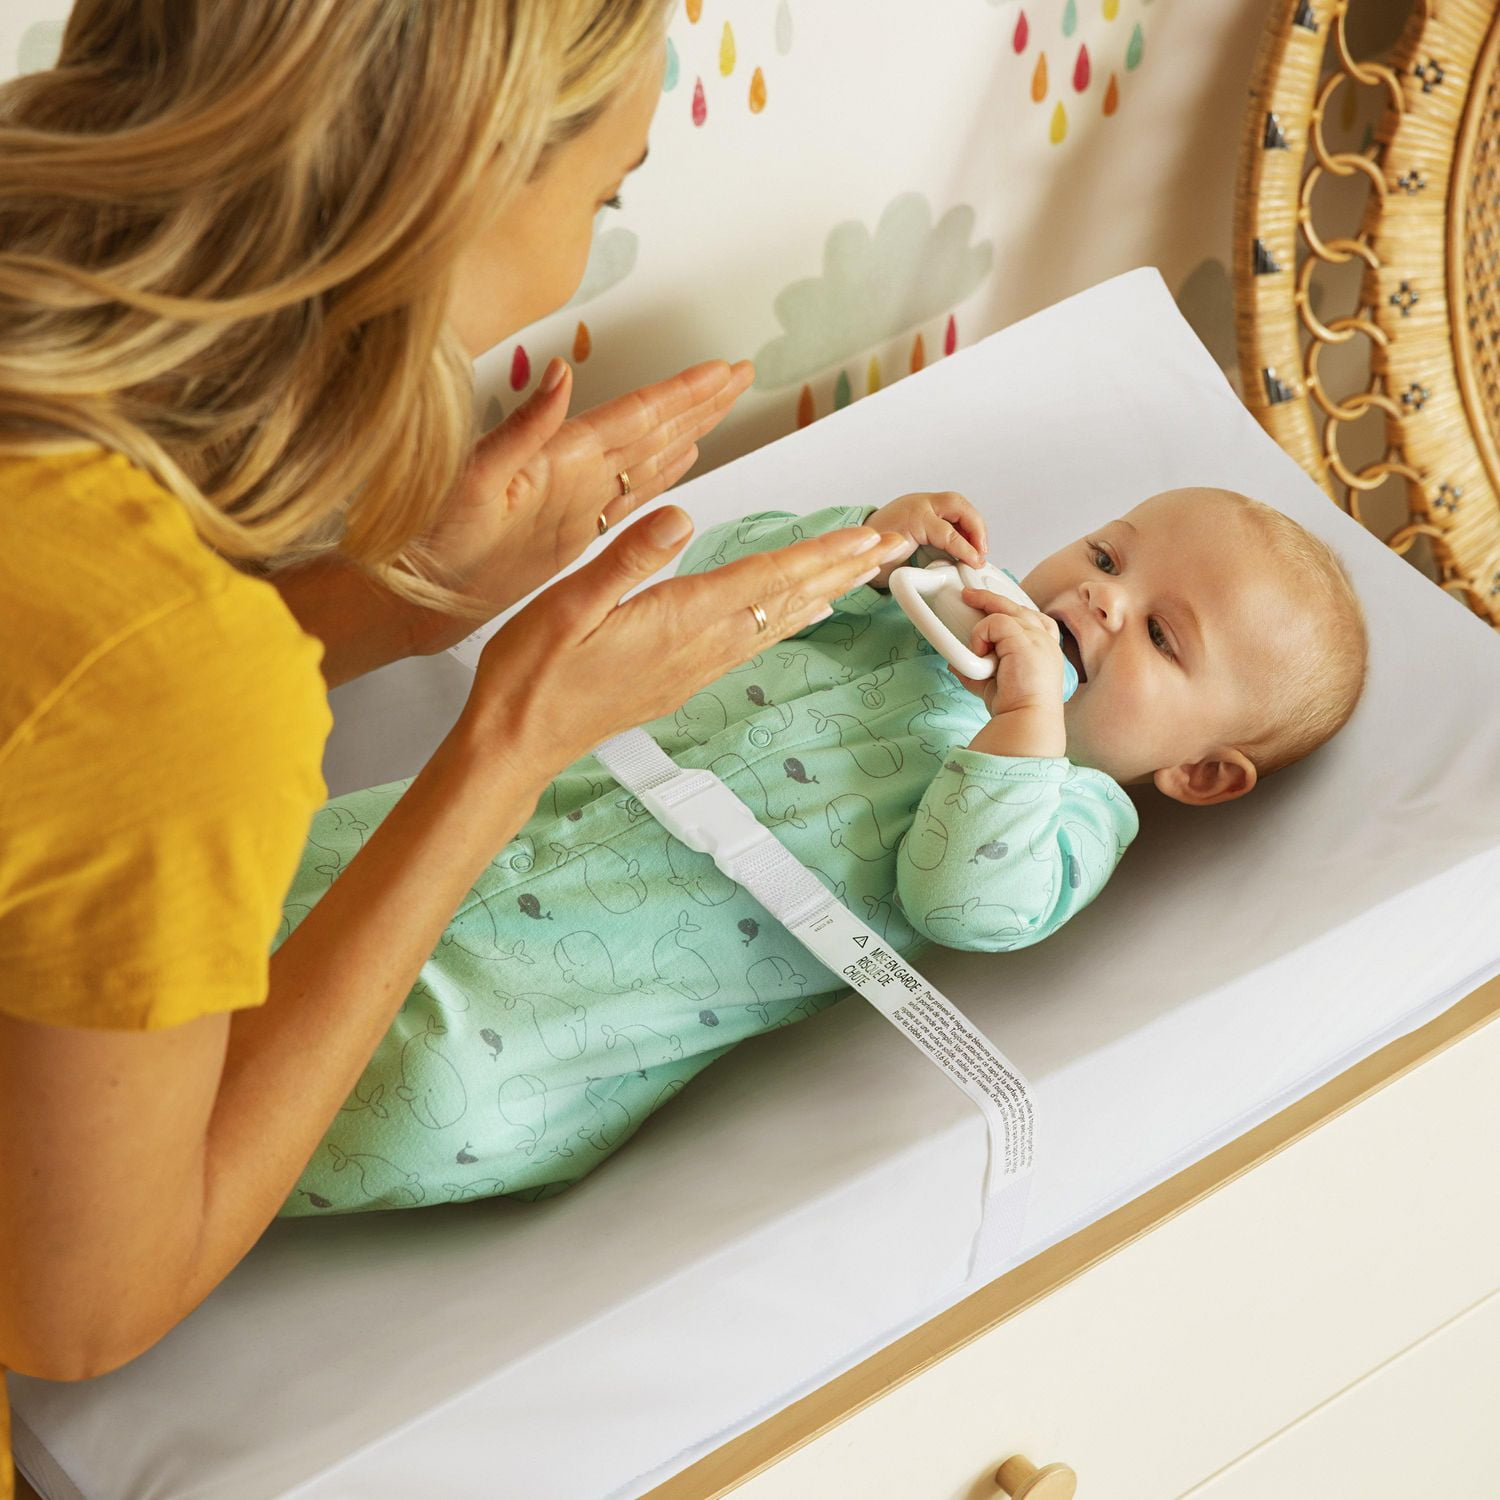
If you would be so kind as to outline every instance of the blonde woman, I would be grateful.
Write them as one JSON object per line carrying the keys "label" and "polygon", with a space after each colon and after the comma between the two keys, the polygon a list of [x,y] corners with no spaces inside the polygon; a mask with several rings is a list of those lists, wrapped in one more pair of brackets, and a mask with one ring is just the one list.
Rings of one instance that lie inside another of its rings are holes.
{"label": "blonde woman", "polygon": [[439,652],[574,560],[588,541],[673,484],[754,372],[716,360],[566,421],[570,371],[554,360],[534,397],[490,437],[474,442],[471,359],[568,299],[582,276],[595,214],[643,159],[665,60],[665,0],[77,0],[56,67],[0,88],[0,1020],[0,1364],[48,1379],[86,1379],[128,1362],[189,1313],[247,1252],[285,1199],[475,877],[525,820],[550,777],[606,736],[675,708],[704,683],[812,619],[900,544],[853,527],[620,598],[682,550],[691,522],[670,506],[630,525],[593,561],[550,586],[490,640],[461,718],[392,812],[291,938],[266,957],[323,783],[327,688],[406,655]]}

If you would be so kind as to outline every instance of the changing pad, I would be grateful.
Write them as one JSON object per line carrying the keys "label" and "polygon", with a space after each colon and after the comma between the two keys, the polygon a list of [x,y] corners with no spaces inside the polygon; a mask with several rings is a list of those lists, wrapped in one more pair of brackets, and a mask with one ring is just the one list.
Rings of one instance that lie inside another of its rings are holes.
{"label": "changing pad", "polygon": [[[1045,944],[998,957],[929,950],[920,966],[1032,1080],[1040,1119],[1025,1259],[1131,1199],[1445,1008],[1500,967],[1500,639],[1342,513],[1248,415],[1150,267],[1094,287],[681,488],[674,497],[703,525],[752,510],[882,502],[913,489],[958,489],[986,509],[995,556],[1023,565],[1160,489],[1195,483],[1234,487],[1276,505],[1336,545],[1370,614],[1371,666],[1368,693],[1342,736],[1241,801],[1202,811],[1143,797],[1141,835],[1095,904]],[[874,1008],[853,996],[807,1022],[746,1043],[712,1066],[578,1188],[539,1205],[498,1200],[333,1219],[278,1221],[208,1300],[154,1348],[117,1372],[79,1385],[12,1378],[18,1458],[49,1500],[219,1500],[634,1496],[961,1297],[985,1147],[981,1116]],[[328,780],[333,792],[413,773],[459,711],[470,673],[449,655],[393,666],[336,692]]]}

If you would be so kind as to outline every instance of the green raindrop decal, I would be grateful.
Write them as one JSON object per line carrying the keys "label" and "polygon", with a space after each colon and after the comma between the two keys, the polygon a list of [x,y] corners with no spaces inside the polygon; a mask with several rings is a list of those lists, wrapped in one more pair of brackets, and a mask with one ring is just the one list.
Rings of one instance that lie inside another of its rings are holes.
{"label": "green raindrop decal", "polygon": [[1140,24],[1136,23],[1132,32],[1126,55],[1125,66],[1127,70],[1132,70],[1138,66],[1142,59],[1144,46],[1143,35]]}
{"label": "green raindrop decal", "polygon": [[834,410],[840,409],[848,405],[851,400],[851,388],[849,378],[846,370],[841,370],[835,389],[834,400]]}

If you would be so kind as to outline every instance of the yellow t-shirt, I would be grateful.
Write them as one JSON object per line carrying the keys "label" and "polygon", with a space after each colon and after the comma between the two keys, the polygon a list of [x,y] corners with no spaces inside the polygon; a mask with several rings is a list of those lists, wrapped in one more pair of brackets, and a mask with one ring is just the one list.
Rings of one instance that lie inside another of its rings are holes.
{"label": "yellow t-shirt", "polygon": [[[0,1012],[34,1023],[147,1030],[265,1003],[270,948],[313,815],[328,796],[320,759],[332,721],[321,671],[323,644],[302,630],[271,583],[240,573],[200,541],[182,504],[123,455],[98,448],[41,459],[0,453],[0,976]],[[7,1406],[0,1377],[0,1500],[11,1491]]]}

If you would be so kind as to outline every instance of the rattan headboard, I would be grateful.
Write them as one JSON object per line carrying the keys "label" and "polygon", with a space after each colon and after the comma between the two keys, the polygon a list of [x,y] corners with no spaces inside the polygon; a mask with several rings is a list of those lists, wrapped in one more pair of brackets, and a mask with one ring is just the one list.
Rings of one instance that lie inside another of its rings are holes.
{"label": "rattan headboard", "polygon": [[[1403,555],[1420,536],[1428,537],[1438,582],[1500,627],[1500,90],[1500,0],[1418,0],[1387,64],[1352,57],[1344,29],[1351,0],[1279,0],[1261,44],[1241,148],[1235,210],[1233,278],[1240,371],[1245,402],[1274,438],[1359,520],[1359,497],[1399,473],[1406,483],[1407,519],[1384,539]],[[1383,87],[1387,102],[1372,141],[1360,152],[1330,152],[1323,136],[1324,109],[1336,88],[1354,85]],[[1314,185],[1324,173],[1367,175],[1371,185],[1361,229],[1355,238],[1322,238],[1310,210]],[[1344,263],[1357,255],[1365,263],[1357,315],[1319,320],[1307,289],[1316,265]],[[1370,339],[1370,389],[1335,399],[1319,381],[1319,350],[1359,336]],[[1386,413],[1386,454],[1380,461],[1352,471],[1339,454],[1340,428],[1375,406]],[[1318,84],[1330,39],[1336,65]],[[1319,442],[1314,405],[1327,419]],[[1307,256],[1298,270],[1299,233]]]}

